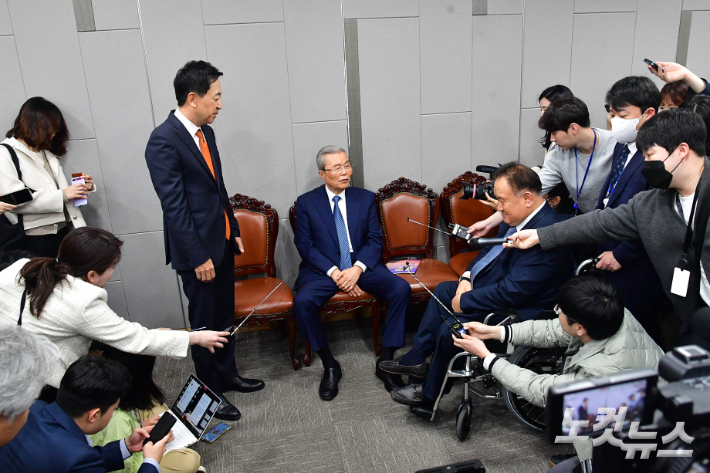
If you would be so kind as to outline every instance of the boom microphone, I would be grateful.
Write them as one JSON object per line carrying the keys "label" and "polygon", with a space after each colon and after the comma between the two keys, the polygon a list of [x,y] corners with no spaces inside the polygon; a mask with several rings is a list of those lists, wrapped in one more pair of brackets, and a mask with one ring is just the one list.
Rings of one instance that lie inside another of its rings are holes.
{"label": "boom microphone", "polygon": [[470,241],[472,245],[477,246],[482,246],[499,245],[509,242],[508,238],[504,237],[496,237],[492,238],[472,238]]}

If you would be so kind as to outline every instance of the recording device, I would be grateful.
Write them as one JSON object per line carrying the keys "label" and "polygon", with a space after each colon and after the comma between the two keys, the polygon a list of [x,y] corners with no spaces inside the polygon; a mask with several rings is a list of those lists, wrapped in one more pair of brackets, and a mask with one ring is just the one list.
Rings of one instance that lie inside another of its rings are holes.
{"label": "recording device", "polygon": [[[85,180],[82,173],[73,173],[71,181],[72,185],[79,184],[86,184]],[[77,207],[85,205],[89,202],[86,197],[82,198],[74,198],[74,206]]]}
{"label": "recording device", "polygon": [[468,331],[466,330],[461,322],[454,313],[447,308],[445,304],[443,304],[433,292],[429,290],[427,286],[422,283],[417,277],[414,272],[409,271],[405,273],[412,276],[431,296],[435,300],[439,303],[454,320],[454,325],[450,324],[446,318],[439,311],[439,314],[446,324],[452,333],[456,338],[463,338],[462,335],[464,333],[468,335]]}
{"label": "recording device", "polygon": [[653,61],[649,59],[645,58],[644,61],[646,63],[652,67],[657,71],[659,70],[659,66]]}
{"label": "recording device", "polygon": [[0,201],[8,204],[15,205],[20,205],[33,200],[33,196],[29,189],[25,188],[18,191],[13,192],[8,194],[0,195]]}
{"label": "recording device", "polygon": [[475,247],[504,244],[509,240],[503,237],[489,238],[471,238],[471,234],[467,233],[468,227],[458,224],[449,224],[448,226],[451,232],[447,232],[423,223],[407,218],[407,221],[432,229],[441,233],[461,239],[468,242]]}
{"label": "recording device", "polygon": [[[253,309],[235,329],[234,325],[223,330],[231,333],[227,336],[233,336],[238,333],[241,328],[244,324],[258,309],[262,305],[281,285],[285,283],[285,280],[283,280]],[[289,273],[289,277],[295,277],[295,275],[291,270]]]}
{"label": "recording device", "polygon": [[[623,460],[627,452],[607,442],[595,448],[592,464],[595,471],[621,471],[628,473],[653,471],[696,472],[710,472],[710,432],[707,428],[710,423],[710,352],[696,345],[675,348],[661,359],[658,371],[645,369],[584,380],[561,386],[552,386],[548,393],[546,407],[548,439],[553,442],[558,435],[570,435],[573,421],[591,420],[588,426],[578,427],[578,434],[597,437],[603,434],[604,429],[593,432],[593,421],[598,418],[597,408],[603,407],[616,409],[618,414],[606,427],[614,429],[612,434],[626,445],[639,444],[655,444],[656,450],[650,452],[650,459],[640,461],[638,451],[634,460]],[[685,434],[695,439],[690,446],[677,437],[664,443],[662,438],[675,430],[682,421]],[[692,454],[684,457],[658,454],[661,450],[692,450]],[[626,414],[622,426],[615,425],[620,419],[619,408],[626,407]],[[630,428],[633,422],[639,422],[638,434]],[[669,383],[663,385],[658,382],[659,375]],[[647,434],[645,439],[638,435]]]}
{"label": "recording device", "polygon": [[156,443],[162,440],[170,431],[176,422],[177,420],[175,416],[169,415],[163,415],[156,424],[151,431],[149,437],[145,439],[143,443],[144,445],[150,442]]}
{"label": "recording device", "polygon": [[422,470],[419,470],[414,473],[485,473],[486,469],[478,459],[467,461],[446,465],[440,467]]}
{"label": "recording device", "polygon": [[220,436],[227,432],[232,427],[224,423],[219,423],[212,429],[208,432],[203,435],[201,439],[202,440],[210,444],[217,440]]}

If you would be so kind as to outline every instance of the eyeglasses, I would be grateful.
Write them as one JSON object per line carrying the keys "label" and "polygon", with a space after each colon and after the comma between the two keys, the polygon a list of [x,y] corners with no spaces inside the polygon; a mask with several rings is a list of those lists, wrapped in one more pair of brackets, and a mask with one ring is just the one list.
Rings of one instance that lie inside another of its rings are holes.
{"label": "eyeglasses", "polygon": [[567,319],[569,324],[571,325],[575,323],[579,323],[577,321],[571,318],[562,312],[557,303],[553,309],[554,313],[558,316],[561,314],[565,316]]}
{"label": "eyeglasses", "polygon": [[344,170],[347,172],[351,171],[354,168],[351,164],[347,164],[343,166],[335,166],[334,168],[330,169],[322,169],[322,171],[327,171],[331,172],[338,173],[342,172]]}

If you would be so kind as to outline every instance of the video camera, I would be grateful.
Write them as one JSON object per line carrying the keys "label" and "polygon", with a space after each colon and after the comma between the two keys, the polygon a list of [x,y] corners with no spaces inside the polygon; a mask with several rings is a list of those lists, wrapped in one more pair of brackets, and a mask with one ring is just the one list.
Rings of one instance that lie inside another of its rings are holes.
{"label": "video camera", "polygon": [[[492,180],[484,184],[475,184],[467,182],[463,182],[463,193],[462,200],[467,200],[472,198],[479,200],[486,200],[486,192],[491,198],[495,199],[494,188],[494,181]],[[489,173],[489,179],[493,173],[499,168],[497,167],[480,165],[475,168],[477,172]]]}
{"label": "video camera", "polygon": [[[591,437],[595,443],[592,465],[594,471],[652,472],[710,472],[710,364],[710,353],[696,344],[673,349],[660,360],[658,372],[647,369],[588,379],[561,386],[552,386],[548,392],[546,410],[548,439],[554,443],[573,443],[573,438]],[[659,383],[659,374],[668,384]]]}

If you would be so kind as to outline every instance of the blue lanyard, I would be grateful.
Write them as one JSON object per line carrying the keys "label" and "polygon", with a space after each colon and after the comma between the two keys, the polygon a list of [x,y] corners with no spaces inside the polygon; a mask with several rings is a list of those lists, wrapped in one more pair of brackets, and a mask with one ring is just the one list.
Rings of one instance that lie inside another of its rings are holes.
{"label": "blue lanyard", "polygon": [[[617,184],[625,169],[625,167],[624,167],[614,183],[613,184],[610,182],[606,195],[606,200],[608,201],[613,193]],[[628,157],[627,155],[627,159],[628,161]]]}
{"label": "blue lanyard", "polygon": [[581,193],[587,178],[588,172],[592,162],[593,154],[595,150],[597,138],[596,132],[593,128],[594,138],[593,147],[587,167],[583,178],[582,187],[579,186],[578,177],[578,170],[577,147],[574,148],[575,158],[575,164],[576,186],[576,201],[574,205],[575,215],[577,214],[578,210],[578,204]]}

